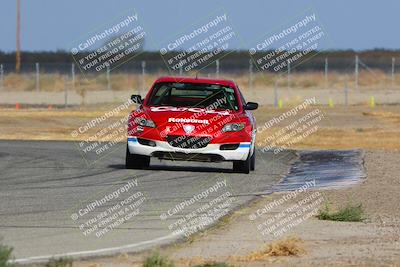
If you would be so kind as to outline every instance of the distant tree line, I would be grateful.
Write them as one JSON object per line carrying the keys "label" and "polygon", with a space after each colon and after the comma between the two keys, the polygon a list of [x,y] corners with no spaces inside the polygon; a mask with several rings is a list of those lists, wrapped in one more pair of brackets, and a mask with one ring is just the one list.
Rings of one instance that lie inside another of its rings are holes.
{"label": "distant tree line", "polygon": [[[372,69],[379,69],[383,71],[390,71],[392,67],[392,58],[395,58],[396,67],[400,65],[400,50],[373,49],[375,50],[356,51],[350,50],[312,51],[307,55],[308,59],[297,65],[292,71],[324,71],[325,59],[328,58],[328,63],[329,71],[352,71],[354,68],[355,56],[358,55],[362,63]],[[22,52],[21,71],[26,72],[33,71],[36,62],[39,62],[41,71],[50,72],[69,72],[74,61],[73,56],[69,52],[60,50],[53,52],[42,51],[36,52]],[[141,69],[141,62],[146,60],[146,72],[155,72],[168,70],[163,59],[158,51],[151,52],[147,51],[143,51],[133,57],[133,59],[125,63],[116,70],[120,72],[139,72]],[[247,72],[249,69],[249,62],[250,56],[248,51],[226,51],[219,55],[221,72]],[[0,51],[0,64],[3,64],[6,73],[15,70],[15,52],[8,53]],[[163,56],[168,58],[180,52],[171,52],[170,54]],[[207,67],[209,69],[215,69],[215,64]],[[257,58],[257,54],[253,56]]]}

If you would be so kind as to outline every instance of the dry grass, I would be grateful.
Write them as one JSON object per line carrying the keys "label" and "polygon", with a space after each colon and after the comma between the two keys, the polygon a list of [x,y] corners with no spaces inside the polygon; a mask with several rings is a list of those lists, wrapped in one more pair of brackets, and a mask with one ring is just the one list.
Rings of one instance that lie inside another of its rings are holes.
{"label": "dry grass", "polygon": [[[321,128],[316,132],[308,136],[289,148],[298,149],[375,149],[400,150],[400,130],[382,129],[377,128],[369,129],[358,128],[356,129]],[[274,131],[273,127],[271,130],[260,133],[257,137],[259,140],[263,140]]]}
{"label": "dry grass", "polygon": [[[326,108],[322,110],[326,115],[326,119],[320,124],[318,130],[314,133],[301,140],[289,148],[300,149],[308,148],[323,149],[352,149],[356,148],[375,149],[400,150],[400,107],[381,107],[374,110],[363,107],[353,107],[347,110],[342,107],[337,107],[330,109]],[[84,140],[104,127],[104,124],[92,129],[85,134],[76,139],[71,136],[71,132],[94,118],[102,115],[110,109],[105,106],[98,108],[66,110],[55,109],[51,110],[25,109],[20,110],[8,109],[0,109],[0,139],[11,140]],[[257,120],[259,127],[264,122],[282,113],[284,109],[265,108],[261,107],[256,113]],[[257,143],[263,145],[263,140],[268,136],[281,129],[281,126],[270,128],[257,134]],[[108,125],[124,116],[128,113],[122,112],[105,123]]]}
{"label": "dry grass", "polygon": [[292,236],[279,240],[275,241],[267,245],[262,249],[258,251],[255,251],[243,256],[231,256],[229,260],[238,261],[252,262],[257,261],[263,261],[271,257],[292,256],[299,256],[306,253],[306,251],[303,245],[303,241],[298,237]]}
{"label": "dry grass", "polygon": [[[346,108],[342,107],[329,108],[325,107],[318,107],[324,114],[324,118],[320,123],[316,124],[318,127],[317,131],[301,139],[290,147],[294,149],[370,149],[400,150],[400,107],[396,106],[383,106],[372,109],[367,107],[359,106]],[[265,122],[276,116],[278,116],[289,109],[277,109],[261,107],[256,114],[258,126],[260,126]],[[268,136],[272,136],[291,122],[288,121],[257,133],[257,144],[262,147],[269,143],[265,141]],[[309,111],[315,109],[310,106]],[[296,115],[296,120],[300,117]]]}
{"label": "dry grass", "polygon": [[364,112],[363,115],[368,116],[375,117],[379,119],[394,123],[400,123],[400,114],[396,114],[392,112],[378,111],[380,112]]}
{"label": "dry grass", "polygon": [[[11,120],[17,119],[21,119],[25,118],[34,119],[40,121],[45,121],[52,118],[64,118],[68,117],[80,119],[78,118],[89,118],[87,119],[94,118],[100,116],[109,111],[106,107],[100,107],[95,109],[78,109],[72,110],[54,109],[50,110],[44,109],[24,109],[20,110],[10,109],[1,109],[0,118],[6,119],[7,118]],[[128,113],[120,112],[117,117],[121,118]]]}
{"label": "dry grass", "polygon": [[95,109],[73,110],[59,110],[55,109],[51,110],[35,109],[14,110],[10,109],[4,109],[0,111],[0,139],[9,140],[69,140],[78,141],[85,140],[104,128],[105,127],[117,121],[127,115],[128,111],[124,112],[121,112],[107,120],[105,124],[100,124],[75,138],[71,136],[71,132],[84,125],[89,121],[97,117],[104,115],[104,113],[111,110],[105,107]]}
{"label": "dry grass", "polygon": [[[12,73],[4,76],[4,85],[6,90],[13,91],[36,91],[36,78],[34,74],[18,74]],[[50,92],[64,91],[65,87],[72,88],[71,79],[66,75],[56,73],[54,74],[40,74],[40,90]],[[75,82],[75,88],[78,92],[100,90],[107,90],[107,80],[105,75],[94,76],[88,75],[76,75]],[[122,90],[134,90],[142,86],[142,78],[140,74],[112,74],[110,82],[112,89],[117,91]],[[158,74],[147,75],[145,79],[145,83],[147,87],[151,85],[153,81],[162,75]]]}
{"label": "dry grass", "polygon": [[208,263],[211,263],[211,261],[199,256],[195,257],[187,258],[181,258],[177,260],[178,263],[183,265],[186,266],[193,266],[204,265]]}
{"label": "dry grass", "polygon": [[[290,236],[283,239],[275,241],[269,244],[264,245],[262,249],[248,253],[248,254],[240,256],[236,255],[227,257],[225,261],[229,263],[246,262],[272,261],[276,261],[276,257],[297,256],[300,256],[306,253],[303,241],[298,237],[294,236]],[[189,258],[181,258],[177,260],[178,263],[187,266],[219,266],[215,260],[210,259],[206,259],[202,257],[193,257]],[[237,266],[235,263],[233,266]]]}

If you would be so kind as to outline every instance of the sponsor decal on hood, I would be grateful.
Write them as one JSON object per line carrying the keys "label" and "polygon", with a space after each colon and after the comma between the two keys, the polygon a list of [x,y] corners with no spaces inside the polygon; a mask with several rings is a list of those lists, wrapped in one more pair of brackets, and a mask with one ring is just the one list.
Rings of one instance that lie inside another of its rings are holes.
{"label": "sponsor decal on hood", "polygon": [[150,110],[153,112],[169,112],[167,111],[176,112],[182,112],[186,111],[196,113],[213,114],[226,115],[230,115],[230,112],[227,110],[220,111],[209,109],[201,108],[197,108],[177,107],[165,106],[161,106],[159,107],[150,107]]}
{"label": "sponsor decal on hood", "polygon": [[206,119],[200,119],[184,118],[170,118],[169,117],[168,122],[181,123],[194,123],[205,124],[209,124],[209,121]]}

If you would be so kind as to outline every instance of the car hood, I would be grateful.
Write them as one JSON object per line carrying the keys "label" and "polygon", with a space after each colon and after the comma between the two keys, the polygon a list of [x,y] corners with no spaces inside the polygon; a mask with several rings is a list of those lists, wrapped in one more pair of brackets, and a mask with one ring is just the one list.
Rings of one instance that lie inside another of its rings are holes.
{"label": "car hood", "polygon": [[[241,121],[242,114],[238,112],[227,110],[213,110],[201,108],[190,108],[166,106],[161,106],[159,107],[144,107],[143,111],[146,115],[148,117],[155,122],[159,131],[166,131],[167,134],[186,135],[195,135],[201,132],[203,136],[210,134],[218,129],[219,131],[226,123]],[[197,130],[190,130],[195,129]]]}
{"label": "car hood", "polygon": [[171,107],[173,106],[161,106],[159,107],[146,107],[143,109],[144,113],[150,117],[154,122],[163,123],[172,122],[170,123],[184,122],[198,124],[210,124],[223,118],[238,116],[238,113],[233,111],[227,110],[213,110],[201,108]]}

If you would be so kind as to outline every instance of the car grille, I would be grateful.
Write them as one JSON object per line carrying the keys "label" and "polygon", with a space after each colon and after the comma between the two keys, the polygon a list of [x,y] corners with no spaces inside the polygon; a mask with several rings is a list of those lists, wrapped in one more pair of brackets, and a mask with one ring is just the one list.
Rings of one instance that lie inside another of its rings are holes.
{"label": "car grille", "polygon": [[182,160],[187,161],[210,162],[219,162],[224,161],[224,159],[221,155],[213,154],[192,153],[176,152],[154,151],[151,155],[152,157],[156,157],[160,159],[167,160],[171,160],[178,161]]}
{"label": "car grille", "polygon": [[211,140],[211,139],[212,138],[208,137],[184,136],[170,135],[166,137],[167,141],[171,146],[186,149],[196,149],[203,148],[207,146]]}

